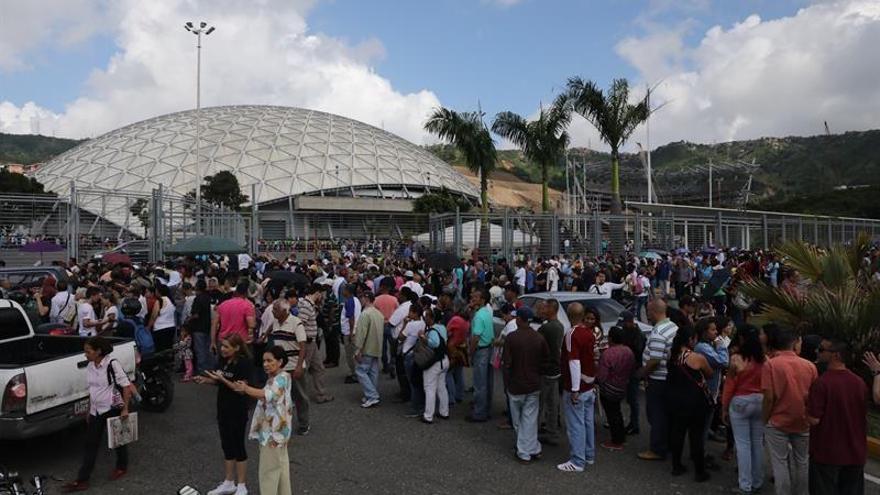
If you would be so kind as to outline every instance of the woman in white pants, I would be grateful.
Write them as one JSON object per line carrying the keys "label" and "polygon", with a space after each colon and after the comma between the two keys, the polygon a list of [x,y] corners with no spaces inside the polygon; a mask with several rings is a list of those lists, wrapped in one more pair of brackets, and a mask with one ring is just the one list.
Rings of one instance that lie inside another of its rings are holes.
{"label": "woman in white pants", "polygon": [[424,339],[429,347],[435,350],[442,347],[443,358],[423,371],[423,378],[425,397],[425,409],[421,421],[427,424],[432,424],[436,406],[439,401],[439,409],[436,414],[442,419],[449,419],[449,403],[446,385],[446,377],[449,367],[449,359],[445,352],[447,337],[446,327],[438,322],[442,319],[442,314],[439,309],[427,308],[424,313],[425,330],[420,333],[419,338]]}

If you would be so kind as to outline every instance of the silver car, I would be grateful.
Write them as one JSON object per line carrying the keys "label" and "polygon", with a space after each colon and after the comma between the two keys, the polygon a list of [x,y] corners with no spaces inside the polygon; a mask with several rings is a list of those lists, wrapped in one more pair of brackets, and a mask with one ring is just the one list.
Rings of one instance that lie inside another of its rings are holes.
{"label": "silver car", "polygon": [[[586,308],[593,308],[599,313],[602,327],[606,335],[609,331],[620,319],[620,315],[625,309],[619,302],[606,296],[582,292],[541,292],[524,295],[519,298],[523,305],[530,308],[537,313],[536,306],[539,301],[555,299],[560,303],[557,317],[567,332],[572,327],[567,316],[567,309],[569,305],[576,302],[581,304]],[[497,336],[503,328],[505,324],[501,318],[495,317],[494,323]],[[637,320],[636,323],[644,334],[649,334],[653,327]],[[539,323],[532,322],[531,326],[536,329],[540,327]]]}

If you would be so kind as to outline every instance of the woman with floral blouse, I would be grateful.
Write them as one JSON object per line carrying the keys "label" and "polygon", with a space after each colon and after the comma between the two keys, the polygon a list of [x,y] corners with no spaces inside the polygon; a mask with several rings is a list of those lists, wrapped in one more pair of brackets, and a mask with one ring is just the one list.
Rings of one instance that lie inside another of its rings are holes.
{"label": "woman with floral blouse", "polygon": [[283,370],[287,362],[286,352],[279,346],[273,346],[263,353],[263,367],[268,376],[265,387],[261,389],[252,387],[243,381],[236,382],[234,390],[258,400],[253,416],[250,433],[250,438],[260,442],[259,475],[260,493],[264,495],[291,495],[290,471],[287,446],[292,432],[291,376]]}

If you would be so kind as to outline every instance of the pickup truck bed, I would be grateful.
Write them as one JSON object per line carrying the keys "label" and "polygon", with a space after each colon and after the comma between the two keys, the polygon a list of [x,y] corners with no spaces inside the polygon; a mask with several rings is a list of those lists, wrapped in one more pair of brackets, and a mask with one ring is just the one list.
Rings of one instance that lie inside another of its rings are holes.
{"label": "pickup truck bed", "polygon": [[[0,343],[0,369],[20,368],[26,366],[35,365],[58,358],[76,355],[82,355],[86,337],[72,336],[56,336],[38,335],[29,339]],[[122,342],[124,339],[111,339]]]}

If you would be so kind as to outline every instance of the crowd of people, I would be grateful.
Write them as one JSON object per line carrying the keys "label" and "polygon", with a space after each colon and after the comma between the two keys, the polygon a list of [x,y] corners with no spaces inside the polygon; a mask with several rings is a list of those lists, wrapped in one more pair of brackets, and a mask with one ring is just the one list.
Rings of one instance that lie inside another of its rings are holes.
{"label": "crowd of people", "polygon": [[[809,287],[770,253],[716,250],[588,259],[568,256],[488,260],[477,257],[438,267],[412,249],[385,256],[346,251],[335,257],[205,256],[151,264],[56,263],[67,272],[67,280],[44,279],[39,287],[15,288],[5,284],[2,296],[19,300],[35,323],[68,325],[87,338],[96,371],[107,366],[103,336],[124,335],[139,339],[145,331],[157,352],[173,349],[179,357],[184,380],[217,387],[217,419],[224,459],[225,480],[208,494],[246,495],[246,436],[260,443],[260,493],[290,493],[290,480],[286,447],[292,435],[310,434],[310,406],[335,400],[326,387],[326,368],[340,366],[346,371],[345,382],[362,386],[361,408],[374,408],[384,400],[379,381],[383,375],[397,382],[396,401],[408,404],[408,416],[427,424],[449,419],[453,410],[472,423],[484,423],[501,413],[499,427],[515,432],[514,460],[527,465],[543,457],[542,445],[557,445],[566,435],[570,453],[557,467],[562,472],[582,472],[597,461],[596,446],[619,453],[630,438],[640,434],[643,411],[650,426],[646,449],[637,456],[646,461],[669,460],[676,477],[688,471],[682,456],[687,437],[694,479],[704,482],[722,462],[705,452],[708,438],[728,443],[722,460],[736,457],[740,492],[753,494],[765,486],[764,451],[768,452],[776,493],[860,493],[865,456],[866,384],[846,368],[846,344],[818,337],[803,339],[793,329],[749,324],[757,305],[737,288],[744,281],[757,276],[795,296]],[[533,305],[523,305],[522,294],[580,292],[623,301],[628,307],[610,327],[587,301],[563,304],[552,294]],[[87,489],[90,468],[87,461],[69,491]],[[880,257],[875,249],[865,260],[877,279]],[[505,399],[502,408],[493,399],[498,374]],[[120,456],[115,478],[125,475],[127,457]],[[97,383],[109,397],[115,384]],[[596,443],[603,425],[609,429],[606,440]],[[653,325],[649,334],[640,330],[639,320]],[[868,364],[880,376],[880,361]],[[463,405],[472,391],[470,408]]]}

